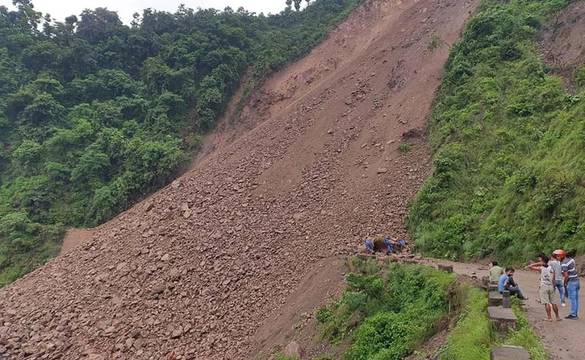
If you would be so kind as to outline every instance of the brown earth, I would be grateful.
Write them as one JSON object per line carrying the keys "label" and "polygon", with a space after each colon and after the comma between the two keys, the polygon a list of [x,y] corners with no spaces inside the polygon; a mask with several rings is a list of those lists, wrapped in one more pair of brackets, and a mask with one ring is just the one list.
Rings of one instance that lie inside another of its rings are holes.
{"label": "brown earth", "polygon": [[541,34],[541,54],[546,64],[555,72],[564,78],[566,86],[570,89],[574,89],[573,80],[574,72],[577,67],[585,63],[585,1],[575,1],[557,15],[552,22],[545,27]]}
{"label": "brown earth", "polygon": [[60,252],[60,256],[66,253],[72,249],[91,239],[94,234],[92,229],[81,229],[74,228],[68,229],[65,234]]}
{"label": "brown earth", "polygon": [[[0,355],[13,359],[243,359],[278,336],[283,304],[297,293],[313,267],[331,256],[351,253],[367,234],[384,233],[407,237],[404,222],[407,205],[431,170],[430,154],[423,140],[425,123],[451,44],[458,39],[465,21],[477,4],[477,0],[368,0],[307,57],[271,77],[243,111],[243,128],[236,136],[218,138],[208,155],[174,183],[97,229],[93,238],[0,291]],[[317,304],[326,294],[308,286],[312,299],[305,304]],[[404,138],[415,144],[409,152],[401,153],[398,146]],[[444,45],[434,50],[428,45],[438,36]],[[261,324],[272,323],[274,336]]]}

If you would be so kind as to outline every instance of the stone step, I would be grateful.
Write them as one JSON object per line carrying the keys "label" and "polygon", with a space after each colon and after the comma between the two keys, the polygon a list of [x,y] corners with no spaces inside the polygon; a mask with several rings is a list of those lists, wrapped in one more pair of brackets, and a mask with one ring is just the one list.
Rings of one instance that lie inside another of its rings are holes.
{"label": "stone step", "polygon": [[491,306],[501,306],[503,303],[503,296],[497,291],[490,291],[488,295],[488,305]]}
{"label": "stone step", "polygon": [[524,348],[515,346],[504,346],[492,349],[491,354],[491,360],[530,360],[530,354]]}
{"label": "stone step", "polygon": [[453,273],[453,266],[449,265],[446,265],[438,264],[438,270],[440,270],[449,273]]}
{"label": "stone step", "polygon": [[498,283],[494,283],[490,282],[488,285],[488,291],[498,291]]}
{"label": "stone step", "polygon": [[498,306],[488,306],[488,314],[490,321],[491,325],[497,330],[503,332],[507,332],[510,330],[516,330],[517,319],[511,308],[505,308]]}

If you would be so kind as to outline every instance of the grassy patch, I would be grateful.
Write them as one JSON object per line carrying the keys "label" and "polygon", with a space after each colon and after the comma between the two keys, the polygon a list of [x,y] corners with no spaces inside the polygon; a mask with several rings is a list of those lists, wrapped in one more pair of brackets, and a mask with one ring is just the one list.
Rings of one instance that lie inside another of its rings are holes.
{"label": "grassy patch", "polygon": [[533,360],[547,360],[548,356],[542,343],[530,325],[519,301],[514,302],[513,309],[518,319],[517,330],[512,331],[508,334],[495,334],[491,328],[487,313],[487,299],[486,292],[477,288],[465,288],[464,309],[458,322],[450,334],[446,344],[440,355],[440,360],[489,360],[491,348],[502,345],[509,345],[520,346],[529,351]]}
{"label": "grassy patch", "polygon": [[407,142],[404,142],[399,145],[399,151],[402,153],[407,153],[411,150],[412,146],[411,144]]}
{"label": "grassy patch", "polygon": [[452,332],[450,334],[445,347],[440,356],[440,360],[488,360],[490,357],[490,349],[491,337],[489,320],[487,316],[487,298],[485,292],[479,289],[469,287],[465,289],[465,304],[461,316]]}
{"label": "grassy patch", "polygon": [[433,268],[417,265],[391,265],[383,272],[374,265],[375,261],[352,260],[353,269],[364,271],[359,273],[352,273],[347,277],[348,289],[338,301],[318,311],[317,320],[321,323],[322,337],[335,344],[347,339],[352,344],[344,355],[344,359],[352,360],[371,359],[401,359],[412,352],[416,347],[433,334],[439,322],[447,315],[450,308],[450,291],[455,279],[453,275],[441,272]]}
{"label": "grassy patch", "polygon": [[545,360],[549,359],[548,355],[542,343],[527,320],[527,316],[521,307],[519,302],[515,301],[513,305],[513,309],[518,319],[517,325],[518,329],[511,332],[505,342],[506,345],[510,345],[521,346],[530,352],[531,358],[533,360]]}
{"label": "grassy patch", "polygon": [[427,46],[428,50],[433,51],[437,49],[443,45],[443,41],[442,40],[437,34],[433,34]]}

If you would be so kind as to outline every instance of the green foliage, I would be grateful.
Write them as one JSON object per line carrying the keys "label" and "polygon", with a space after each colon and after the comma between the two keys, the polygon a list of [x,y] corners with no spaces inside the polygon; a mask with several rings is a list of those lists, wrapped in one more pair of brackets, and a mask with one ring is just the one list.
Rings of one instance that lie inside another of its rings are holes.
{"label": "green foliage", "polygon": [[[454,280],[453,276],[429,267],[417,265],[400,265],[394,264],[388,268],[385,275],[379,273],[351,273],[347,278],[348,289],[338,301],[318,311],[316,317],[320,323],[323,337],[335,343],[348,338],[352,345],[345,354],[345,359],[401,359],[410,353],[433,332],[435,325],[447,314],[449,307],[449,292]],[[351,261],[357,269],[373,269],[369,264],[358,264],[361,260],[355,259]]]}
{"label": "green foliage", "polygon": [[[585,252],[585,244],[582,240],[585,233],[585,162],[585,103],[582,96],[569,95],[563,88],[560,79],[546,74],[546,70],[536,51],[537,30],[547,17],[567,4],[565,0],[528,1],[524,0],[499,1],[485,0],[475,16],[470,20],[461,42],[454,46],[447,66],[445,79],[432,114],[429,132],[434,152],[435,173],[423,186],[411,208],[408,222],[418,248],[427,254],[454,259],[495,256],[507,261],[520,262],[539,251],[547,252],[559,247],[574,248]],[[578,70],[576,77],[578,85],[580,77]]]}
{"label": "green foliage", "polygon": [[[440,360],[490,360],[490,348],[501,345],[499,339],[503,334],[492,333],[492,329],[487,314],[487,297],[485,291],[476,288],[467,287],[463,290],[465,294],[464,308],[455,327],[450,333],[446,344],[440,353]],[[514,301],[513,310],[517,317],[517,328],[503,337],[505,345],[521,346],[531,353],[531,359],[544,360],[549,358],[540,340],[531,327],[519,301]]]}
{"label": "green foliage", "polygon": [[487,315],[487,300],[486,293],[480,289],[467,287],[465,293],[464,307],[460,317],[454,328],[450,333],[445,346],[442,350],[440,356],[440,360],[488,360],[490,357],[490,346],[491,342],[490,325]]}
{"label": "green foliage", "polygon": [[530,354],[532,360],[546,360],[550,358],[547,353],[542,343],[528,322],[527,316],[518,300],[513,303],[513,309],[517,319],[517,329],[512,331],[511,332],[506,340],[505,344],[509,345],[520,346],[526,349]]}
{"label": "green foliage", "polygon": [[80,16],[70,16],[63,22],[54,22],[35,11],[31,1],[16,2],[16,11],[0,6],[0,286],[33,269],[55,253],[65,226],[94,226],[109,219],[141,197],[169,181],[188,158],[190,152],[198,150],[203,133],[212,128],[248,69],[252,70],[252,84],[257,86],[267,74],[308,52],[340,20],[361,0],[316,0],[300,12],[286,11],[276,15],[258,15],[242,10],[194,10],[181,6],[174,14],[146,9],[129,27],[123,24],[116,13],[103,8],[84,10]]}
{"label": "green foliage", "polygon": [[402,153],[406,153],[410,152],[412,146],[411,144],[407,142],[404,142],[399,145],[399,151]]}

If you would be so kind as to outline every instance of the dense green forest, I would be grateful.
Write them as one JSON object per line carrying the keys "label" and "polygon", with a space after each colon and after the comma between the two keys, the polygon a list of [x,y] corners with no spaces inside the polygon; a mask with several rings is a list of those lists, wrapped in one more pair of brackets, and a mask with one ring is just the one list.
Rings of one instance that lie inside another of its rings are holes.
{"label": "dense green forest", "polygon": [[15,10],[0,6],[0,286],[12,281],[56,254],[66,226],[87,227],[100,224],[173,177],[199,145],[201,135],[212,128],[244,75],[249,72],[252,83],[259,84],[266,74],[301,56],[324,37],[331,26],[346,16],[360,0],[315,0],[301,10],[301,1],[294,1],[280,14],[267,16],[239,10],[194,10],[181,6],[174,14],[148,9],[135,16],[130,26],[123,24],[116,13],[103,8],[83,11],[80,15],[67,17],[64,22],[57,22],[35,10],[30,0],[14,0]]}
{"label": "dense green forest", "polygon": [[565,0],[485,0],[466,28],[463,38],[452,50],[443,85],[437,100],[429,127],[431,143],[435,152],[433,176],[427,181],[411,208],[409,225],[419,249],[429,254],[456,259],[491,256],[515,262],[534,256],[539,251],[550,251],[557,247],[573,248],[585,252],[585,95],[585,67],[574,72],[577,94],[571,94],[564,89],[560,78],[553,75],[538,56],[538,34],[551,16],[570,2]]}

